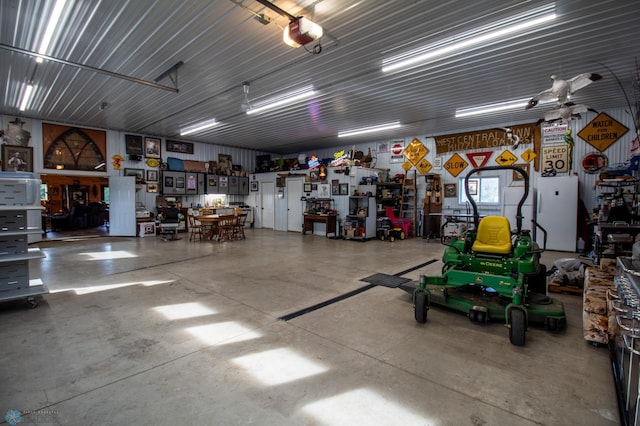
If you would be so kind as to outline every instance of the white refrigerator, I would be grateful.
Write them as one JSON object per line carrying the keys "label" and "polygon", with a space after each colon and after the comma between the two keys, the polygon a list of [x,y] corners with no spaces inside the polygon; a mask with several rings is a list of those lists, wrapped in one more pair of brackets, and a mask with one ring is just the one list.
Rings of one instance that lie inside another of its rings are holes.
{"label": "white refrigerator", "polygon": [[[518,204],[524,194],[524,186],[508,186],[503,188],[502,201],[502,208],[501,215],[508,219],[512,230],[517,230],[517,220],[516,222],[517,208]],[[527,197],[522,207],[522,230],[531,230],[533,233],[533,225],[530,221],[535,218],[534,216],[534,192],[530,189]]]}
{"label": "white refrigerator", "polygon": [[[578,186],[578,175],[557,177],[540,177],[536,183],[536,220],[547,232],[546,250],[576,252],[577,234]],[[538,229],[536,233],[536,240],[539,246],[543,248],[543,232]]]}

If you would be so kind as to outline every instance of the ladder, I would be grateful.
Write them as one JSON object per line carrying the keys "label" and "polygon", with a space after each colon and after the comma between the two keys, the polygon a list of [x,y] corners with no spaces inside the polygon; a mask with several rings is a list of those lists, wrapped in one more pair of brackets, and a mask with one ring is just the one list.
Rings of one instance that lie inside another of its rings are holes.
{"label": "ladder", "polygon": [[411,226],[410,235],[406,236],[416,236],[417,216],[417,208],[416,185],[416,170],[406,171],[403,181],[400,209],[400,217],[408,219],[411,221]]}

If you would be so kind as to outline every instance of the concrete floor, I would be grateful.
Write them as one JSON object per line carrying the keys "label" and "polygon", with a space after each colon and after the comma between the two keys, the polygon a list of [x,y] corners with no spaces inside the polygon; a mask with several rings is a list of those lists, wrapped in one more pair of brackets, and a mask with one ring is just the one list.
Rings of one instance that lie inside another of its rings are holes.
{"label": "concrete floor", "polygon": [[[483,326],[472,323],[463,315],[433,307],[425,325],[416,324],[409,296],[400,289],[377,287],[286,322],[277,318],[367,285],[359,280],[376,272],[395,274],[442,255],[442,245],[419,238],[391,243],[374,240],[365,243],[260,229],[248,229],[246,240],[227,242],[190,242],[184,233],[178,241],[165,242],[158,238],[95,238],[40,243],[47,258],[30,263],[32,277],[40,276],[51,291],[35,310],[24,309],[18,301],[0,304],[2,347],[0,354],[0,411],[21,410],[24,423],[73,425],[137,424],[148,425],[365,425],[618,425],[616,400],[607,349],[590,345],[582,339],[581,297],[569,295],[554,295],[566,304],[568,330],[556,335],[537,328],[528,330],[526,347],[511,346],[506,328],[498,322]],[[415,280],[422,273],[439,273],[440,261],[404,275]],[[567,257],[566,253],[546,253],[542,257],[550,267],[554,257]]]}

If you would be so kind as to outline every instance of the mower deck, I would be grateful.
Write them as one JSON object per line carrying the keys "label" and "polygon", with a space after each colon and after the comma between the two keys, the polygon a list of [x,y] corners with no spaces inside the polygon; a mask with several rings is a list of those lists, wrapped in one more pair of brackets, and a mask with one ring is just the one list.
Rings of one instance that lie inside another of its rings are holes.
{"label": "mower deck", "polygon": [[[456,287],[445,287],[437,285],[427,285],[426,289],[430,292],[430,303],[435,304],[467,314],[473,310],[481,310],[487,312],[486,322],[491,321],[498,321],[507,322],[507,308],[511,303],[511,299],[498,294],[480,286],[471,285]],[[524,306],[527,313],[528,322],[542,325],[546,327],[550,326],[548,318],[556,318],[558,322],[552,331],[560,331],[566,324],[566,318],[563,303],[542,294],[530,293],[527,302]]]}

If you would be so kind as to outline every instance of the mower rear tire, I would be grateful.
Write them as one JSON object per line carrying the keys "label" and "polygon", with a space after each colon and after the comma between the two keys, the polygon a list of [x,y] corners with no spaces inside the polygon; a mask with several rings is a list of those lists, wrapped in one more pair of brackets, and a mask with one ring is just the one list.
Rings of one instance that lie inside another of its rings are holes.
{"label": "mower rear tire", "polygon": [[427,296],[426,292],[421,290],[416,292],[415,296],[414,315],[416,321],[422,324],[426,323],[427,319],[427,313],[428,309],[427,302]]}
{"label": "mower rear tire", "polygon": [[511,344],[518,346],[524,346],[525,342],[526,326],[525,314],[523,310],[515,308],[509,310],[509,336]]}

